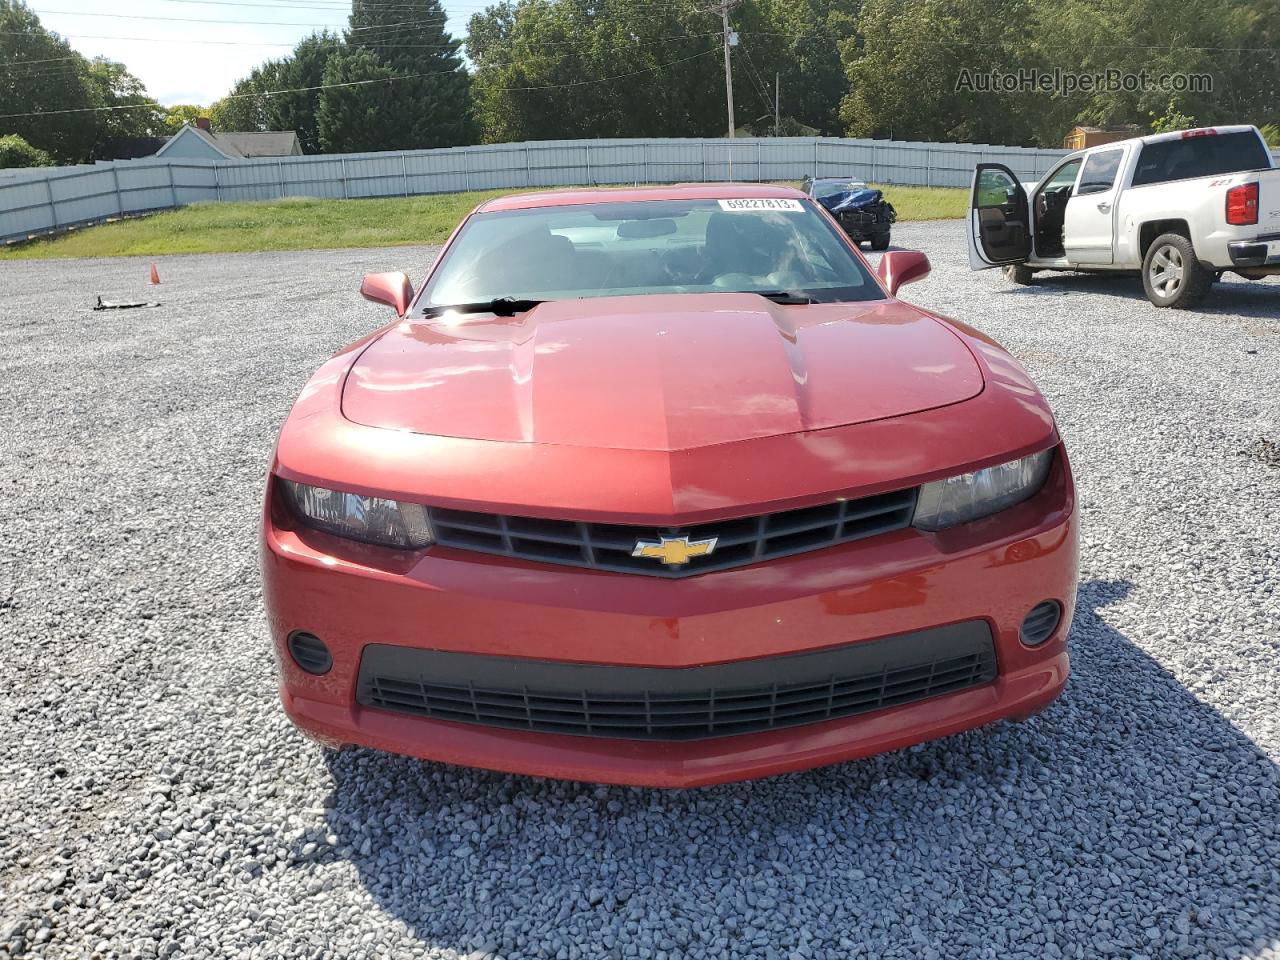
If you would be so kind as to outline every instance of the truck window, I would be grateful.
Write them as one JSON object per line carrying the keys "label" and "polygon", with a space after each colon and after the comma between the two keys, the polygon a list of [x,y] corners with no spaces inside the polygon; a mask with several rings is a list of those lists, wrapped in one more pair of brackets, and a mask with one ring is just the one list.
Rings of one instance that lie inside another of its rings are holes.
{"label": "truck window", "polygon": [[1252,130],[1238,133],[1204,135],[1149,143],[1142,146],[1132,184],[1137,186],[1261,169],[1270,168],[1271,162],[1260,138]]}
{"label": "truck window", "polygon": [[1055,171],[1050,179],[1045,185],[1043,190],[1047,191],[1065,187],[1071,187],[1074,183],[1080,168],[1081,160],[1075,159],[1064,164]]}
{"label": "truck window", "polygon": [[1109,150],[1090,155],[1086,160],[1076,195],[1083,195],[1108,191],[1112,187],[1123,155],[1123,150]]}

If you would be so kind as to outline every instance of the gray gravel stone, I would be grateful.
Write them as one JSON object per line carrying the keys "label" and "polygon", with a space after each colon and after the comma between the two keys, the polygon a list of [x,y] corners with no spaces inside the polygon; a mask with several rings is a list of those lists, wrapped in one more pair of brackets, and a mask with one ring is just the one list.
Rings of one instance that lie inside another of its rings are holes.
{"label": "gray gravel stone", "polygon": [[[256,567],[258,503],[276,429],[308,375],[330,353],[390,318],[355,294],[361,273],[405,267],[420,276],[431,249],[159,258],[161,288],[145,288],[145,259],[0,264],[0,517],[0,680],[6,693],[0,763],[0,957],[263,957],[742,958],[1280,957],[1280,469],[1280,283],[1222,282],[1199,313],[1155,311],[1134,279],[1056,277],[1022,289],[965,268],[961,223],[899,225],[894,240],[930,253],[935,273],[903,296],[963,319],[1003,341],[1035,376],[1057,410],[1077,474],[1082,522],[1082,580],[1069,691],[1045,715],[830,769],[705,790],[662,792],[551,782],[424,763],[360,750],[327,754],[292,730],[277,703]],[[89,313],[94,296],[160,298],[162,309]]]}

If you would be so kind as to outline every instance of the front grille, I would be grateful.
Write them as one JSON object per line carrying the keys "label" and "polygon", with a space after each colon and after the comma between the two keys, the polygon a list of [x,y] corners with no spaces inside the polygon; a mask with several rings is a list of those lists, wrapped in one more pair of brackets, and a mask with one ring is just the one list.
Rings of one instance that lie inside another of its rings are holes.
{"label": "front grille", "polygon": [[881,222],[882,218],[879,211],[875,210],[853,210],[840,213],[840,218],[842,223],[861,226],[868,226]]}
{"label": "front grille", "polygon": [[[826,547],[908,527],[915,507],[915,488],[886,494],[749,517],[678,527],[638,526],[540,519],[436,508],[430,509],[437,542],[444,546],[534,561],[661,577],[676,578],[736,567]],[[672,567],[659,560],[632,555],[638,544],[684,537],[695,543],[715,539],[713,552]]]}
{"label": "front grille", "polygon": [[444,720],[547,733],[648,740],[687,740],[759,732],[841,718],[913,702],[989,683],[997,675],[992,638],[985,621],[968,622],[815,652],[685,668],[632,667],[551,662],[378,645],[364,648],[356,698],[362,705]]}

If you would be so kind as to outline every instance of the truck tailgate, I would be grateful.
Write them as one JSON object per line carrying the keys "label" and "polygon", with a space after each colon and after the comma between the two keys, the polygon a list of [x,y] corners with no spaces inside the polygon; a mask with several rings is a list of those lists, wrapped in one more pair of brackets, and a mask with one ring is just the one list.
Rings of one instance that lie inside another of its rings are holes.
{"label": "truck tailgate", "polygon": [[1280,168],[1260,172],[1256,174],[1259,185],[1259,199],[1258,224],[1260,231],[1264,234],[1280,233]]}

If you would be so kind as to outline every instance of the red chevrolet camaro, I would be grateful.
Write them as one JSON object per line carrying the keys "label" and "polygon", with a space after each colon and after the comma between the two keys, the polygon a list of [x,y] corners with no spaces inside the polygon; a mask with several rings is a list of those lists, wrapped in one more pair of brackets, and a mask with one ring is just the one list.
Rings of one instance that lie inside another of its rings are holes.
{"label": "red chevrolet camaro", "polygon": [[459,226],[416,293],[403,273],[366,277],[363,295],[393,306],[400,319],[332,357],[307,384],[281,431],[264,502],[262,568],[285,708],[295,723],[327,744],[357,744],[459,764],[587,781],[669,786],[709,784],[840,762],[1042,710],[1063,690],[1077,575],[1077,533],[1070,465],[1048,406],[1019,364],[981,332],[895,299],[899,287],[929,272],[923,254],[890,251],[875,274],[823,208],[788,187],[724,185],[536,193],[485,202]]}

